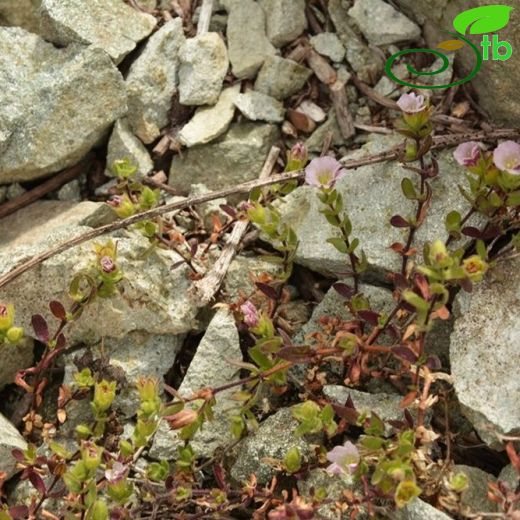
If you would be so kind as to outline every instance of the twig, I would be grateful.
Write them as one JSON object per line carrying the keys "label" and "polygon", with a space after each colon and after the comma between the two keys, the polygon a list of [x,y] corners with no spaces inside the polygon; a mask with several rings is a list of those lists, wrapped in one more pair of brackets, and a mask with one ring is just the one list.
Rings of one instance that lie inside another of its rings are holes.
{"label": "twig", "polygon": [[[194,283],[193,287],[195,299],[197,306],[202,307],[206,306],[212,299],[219,289],[241,242],[247,231],[250,222],[246,220],[242,220],[236,223],[228,241],[222,251],[219,257],[208,274],[202,279]],[[273,146],[270,151],[259,176],[259,180],[267,179],[270,175],[275,165],[281,150],[277,147]]]}
{"label": "twig", "polygon": [[40,185],[5,203],[0,206],[0,218],[7,216],[41,198],[48,193],[57,189],[76,178],[87,169],[90,159],[80,163],[55,175]]}
{"label": "twig", "polygon": [[212,14],[213,6],[213,0],[203,0],[201,8],[198,22],[197,27],[197,35],[201,35],[207,33],[209,29]]}
{"label": "twig", "polygon": [[[63,252],[73,247],[113,231],[126,228],[138,222],[157,217],[166,213],[211,201],[218,198],[224,198],[234,194],[247,193],[256,188],[284,182],[295,179],[301,179],[304,175],[304,170],[275,175],[265,180],[253,180],[232,187],[214,191],[203,195],[192,197],[143,212],[132,216],[94,229],[60,244],[21,263],[10,271],[0,277],[0,289],[22,274],[46,260]],[[434,137],[431,149],[439,149],[456,145],[466,141],[475,140],[520,139],[520,129],[498,129],[491,132],[470,132],[466,134],[443,135]],[[342,160],[343,167],[347,169],[355,169],[362,166],[395,160],[403,153],[404,149],[401,144],[389,150],[378,154],[355,160]]]}
{"label": "twig", "polygon": [[338,124],[343,138],[346,140],[350,139],[355,133],[355,128],[352,116],[349,109],[348,100],[345,84],[339,80],[330,86],[330,93],[335,111]]}

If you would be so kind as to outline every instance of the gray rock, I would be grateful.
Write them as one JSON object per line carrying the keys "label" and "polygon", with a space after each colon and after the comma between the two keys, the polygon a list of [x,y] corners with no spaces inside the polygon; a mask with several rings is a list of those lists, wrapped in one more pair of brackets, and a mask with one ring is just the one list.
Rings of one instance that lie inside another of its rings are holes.
{"label": "gray rock", "polygon": [[169,123],[168,113],[171,107],[171,101],[177,87],[177,78],[179,66],[179,50],[185,41],[181,18],[177,18],[168,22],[150,37],[143,51],[130,67],[126,80],[129,110],[128,119],[134,133],[145,143],[150,143],[158,137],[161,129]]}
{"label": "gray rock", "polygon": [[516,347],[520,337],[520,326],[512,310],[516,308],[520,298],[518,269],[520,265],[520,259],[514,259],[510,261],[498,264],[462,303],[465,308],[461,316],[456,319],[450,347],[450,359],[455,388],[463,412],[472,423],[484,441],[495,449],[501,449],[502,445],[495,434],[518,435],[520,431],[520,411],[516,405],[520,398],[520,382],[514,369],[520,362],[520,353]]}
{"label": "gray rock", "polygon": [[498,507],[496,503],[487,500],[488,484],[496,482],[495,477],[476,467],[464,465],[455,465],[452,472],[457,473],[461,472],[465,473],[468,478],[468,487],[461,495],[461,505],[463,510],[467,513],[487,512],[492,513],[498,511]]}
{"label": "gray rock", "polygon": [[228,54],[225,44],[218,34],[209,32],[187,40],[180,51],[179,88],[180,102],[185,105],[194,105],[215,104],[218,99],[229,64]]}
{"label": "gray rock", "polygon": [[271,123],[279,123],[283,121],[285,112],[283,103],[272,97],[260,92],[253,91],[249,91],[238,95],[235,100],[235,104],[244,116],[250,120],[255,121],[259,120]]}
{"label": "gray rock", "polygon": [[306,141],[305,144],[307,148],[310,152],[321,152],[325,140],[328,134],[332,132],[332,146],[340,146],[346,143],[345,142],[338,124],[336,115],[334,110],[331,110],[326,121],[316,129]]}
{"label": "gray rock", "polygon": [[277,47],[281,47],[297,38],[307,28],[307,21],[305,11],[305,0],[260,0],[260,4],[264,10],[266,17],[267,35],[272,44]]}
{"label": "gray rock", "polygon": [[137,167],[136,178],[143,178],[153,169],[154,165],[149,153],[142,143],[132,132],[126,118],[117,121],[112,132],[108,145],[107,156],[107,165],[105,175],[109,176],[113,176],[112,168],[115,161],[126,159],[133,165]]}
{"label": "gray rock", "polygon": [[277,139],[279,135],[277,127],[273,125],[249,123],[237,123],[232,125],[226,134],[212,143],[191,148],[181,155],[176,155],[172,162],[169,180],[169,184],[185,193],[189,192],[192,183],[204,183],[209,189],[219,189],[238,183],[257,178],[270,149]]}
{"label": "gray rock", "polygon": [[336,33],[324,32],[311,37],[310,42],[313,48],[320,54],[329,58],[335,62],[341,62],[345,57],[345,48]]}
{"label": "gray rock", "polygon": [[347,12],[347,8],[343,6],[341,0],[329,0],[328,7],[331,19],[336,29],[337,35],[341,40],[346,50],[346,59],[362,80],[374,83],[378,78],[383,68],[383,64],[382,59],[371,50],[367,46],[356,33],[350,25],[352,21]]}
{"label": "gray rock", "polygon": [[[22,369],[32,366],[34,358],[33,351],[34,346],[31,338],[25,338],[17,344],[12,344],[8,342],[0,343],[0,356],[2,360],[0,367],[0,388],[2,388],[6,385],[12,383],[17,372]],[[14,323],[17,324],[18,320]]]}
{"label": "gray rock", "polygon": [[[398,86],[387,76],[383,75],[376,85],[375,84],[374,90],[378,93],[384,96],[391,97],[389,98],[399,97],[401,93]],[[403,78],[399,74],[398,77]]]}
{"label": "gray rock", "polygon": [[[242,360],[239,338],[233,315],[227,308],[220,308],[211,321],[207,330],[198,347],[195,355],[178,390],[181,396],[188,397],[204,388],[218,386],[232,382],[239,378],[239,369],[231,364],[229,360]],[[238,406],[230,397],[241,388],[237,387],[217,394],[214,409],[214,419],[210,422],[205,423],[190,442],[198,457],[211,457],[216,449],[225,445],[233,440],[228,417],[228,413]],[[163,422],[154,438],[153,444],[150,450],[150,456],[159,459],[169,459],[176,458],[177,448],[183,444],[176,431],[172,431],[167,424]]]}
{"label": "gray rock", "polygon": [[38,33],[40,21],[38,10],[40,6],[41,0],[19,0],[13,3],[13,0],[0,0],[0,25],[21,27],[33,33]]}
{"label": "gray rock", "polygon": [[[173,365],[176,357],[182,347],[184,335],[156,335],[141,331],[128,333],[123,339],[107,338],[101,343],[95,345],[90,349],[95,359],[107,356],[111,365],[123,369],[127,384],[116,397],[115,405],[125,417],[129,418],[136,414],[140,400],[136,385],[140,377],[150,377],[156,379],[162,385],[164,376]],[[87,351],[82,349],[65,357],[65,367],[64,384],[70,385],[74,380],[74,375],[78,370],[73,360],[80,357]],[[87,419],[91,407],[86,408]],[[68,406],[67,410],[70,417],[72,412]],[[84,408],[79,401],[80,408]]]}
{"label": "gray rock", "polygon": [[244,438],[235,448],[231,457],[237,457],[230,471],[231,477],[238,482],[248,481],[251,474],[255,475],[259,484],[267,484],[276,472],[275,468],[269,463],[268,459],[283,460],[287,452],[294,447],[298,448],[303,460],[312,462],[314,458],[314,451],[311,444],[312,439],[296,435],[295,431],[299,424],[293,417],[291,408],[283,408],[262,422],[257,431]]}
{"label": "gray rock", "polygon": [[498,480],[506,482],[509,486],[512,491],[515,491],[520,483],[520,476],[518,472],[511,463],[507,465],[501,471],[499,475]]}
{"label": "gray rock", "polygon": [[13,449],[19,449],[24,450],[27,448],[27,444],[25,440],[14,426],[0,413],[0,471],[7,472],[7,479],[11,477],[15,472],[16,460],[11,453]]}
{"label": "gray rock", "polygon": [[278,56],[271,56],[266,58],[260,70],[255,83],[255,90],[256,90],[280,100],[287,98],[301,89],[312,74],[311,70],[289,59],[285,59]]}
{"label": "gray rock", "polygon": [[253,282],[260,274],[265,273],[275,276],[281,272],[280,266],[266,261],[259,257],[248,257],[237,255],[230,265],[224,281],[224,287],[229,297],[229,301],[233,301],[237,299],[242,291],[246,296],[257,290]]}
{"label": "gray rock", "polygon": [[188,147],[207,143],[217,138],[226,132],[233,118],[235,110],[235,101],[240,91],[240,85],[238,84],[224,89],[220,95],[216,104],[209,107],[202,107],[198,109],[192,118],[180,131],[178,135],[179,141]]}
{"label": "gray rock", "polygon": [[[499,40],[509,42],[513,50],[512,56],[506,61],[493,60],[491,54],[489,60],[484,62],[483,69],[472,81],[472,85],[477,92],[481,107],[488,113],[493,121],[507,123],[513,125],[517,124],[520,114],[520,106],[516,98],[520,81],[520,53],[515,50],[520,48],[520,9],[513,9],[507,26],[500,29]],[[461,0],[431,2],[431,0],[397,0],[396,4],[423,26],[423,33],[428,47],[433,48],[447,37],[444,31],[452,26],[453,19],[459,14],[466,9],[489,5],[488,0],[479,0],[472,2]],[[475,67],[475,55],[468,45],[455,53],[455,66],[461,77],[467,75]],[[507,3],[512,6],[517,4]]]}
{"label": "gray rock", "polygon": [[393,520],[451,520],[451,517],[427,503],[419,498],[417,498],[404,508],[391,513],[390,518]]}
{"label": "gray rock", "polygon": [[7,199],[10,200],[14,199],[24,194],[27,190],[22,186],[18,183],[13,183],[8,187],[6,195]]}
{"label": "gray rock", "polygon": [[226,32],[230,59],[234,76],[240,79],[253,78],[256,73],[263,63],[266,57],[275,54],[275,49],[266,36],[266,24],[264,10],[254,0],[222,0],[223,5],[229,13],[228,23]]}
{"label": "gray rock", "polygon": [[[67,338],[71,344],[82,342],[87,345],[99,342],[101,338],[123,338],[131,332],[144,330],[152,334],[166,334],[175,335],[184,333],[194,328],[197,309],[187,295],[191,285],[188,275],[188,268],[183,265],[171,271],[171,266],[181,260],[178,255],[170,251],[155,248],[151,250],[149,241],[137,232],[130,231],[106,236],[93,242],[105,243],[110,237],[117,245],[119,265],[125,276],[120,285],[121,293],[107,299],[96,299],[85,311],[82,316],[67,329]],[[90,202],[75,204],[52,201],[44,201],[33,204],[2,220],[0,230],[2,241],[0,248],[0,273],[5,273],[18,263],[55,245],[89,230],[82,222],[93,214],[100,205]],[[58,299],[68,306],[70,302],[68,295],[69,284],[74,275],[94,260],[93,243],[87,242],[53,257],[17,278],[2,290],[2,298],[13,303],[17,312],[20,326],[24,327],[27,335],[31,335],[30,317],[39,312],[52,323],[56,322],[43,303]]]}
{"label": "gray rock", "polygon": [[369,42],[374,45],[388,45],[399,42],[408,40],[415,41],[421,36],[421,31],[418,25],[413,22],[389,4],[381,0],[363,0],[355,2],[355,5],[347,12],[355,21]]}
{"label": "gray rock", "polygon": [[[226,203],[226,199],[222,198],[218,198],[201,204],[197,206],[197,211],[204,220],[204,223],[207,229],[213,229],[212,215],[217,215],[224,221],[226,218],[227,214],[223,212],[220,206]],[[206,194],[211,191],[203,184],[193,184],[188,197],[201,196]]]}
{"label": "gray rock", "polygon": [[137,43],[147,37],[153,30],[157,22],[155,17],[141,12],[131,7],[120,0],[42,0],[40,15],[41,19],[40,33],[48,40],[60,45],[67,45],[71,43],[92,44],[103,49],[116,63],[120,63],[126,55],[134,49]]}
{"label": "gray rock", "polygon": [[75,179],[61,187],[58,192],[57,195],[58,200],[63,201],[67,201],[80,202],[82,197],[81,196],[81,184],[79,180]]}
{"label": "gray rock", "polygon": [[[360,247],[365,251],[370,267],[367,279],[375,277],[382,281],[387,270],[399,271],[401,258],[389,248],[392,243],[405,240],[406,236],[402,229],[393,228],[389,222],[392,215],[398,213],[406,217],[415,213],[415,203],[404,198],[400,186],[402,178],[411,174],[398,163],[394,161],[375,165],[364,166],[348,172],[335,186],[343,195],[353,227],[352,237],[359,237],[361,241]],[[296,262],[323,274],[333,275],[345,270],[346,260],[334,247],[326,243],[326,239],[336,235],[335,230],[319,212],[322,205],[317,198],[316,189],[310,186],[302,186],[291,193],[280,206],[285,223],[294,227],[300,241],[296,257]],[[416,235],[416,246],[421,253],[424,242],[447,238],[444,222],[446,215],[453,209],[465,214],[468,208],[467,202],[453,186],[460,182],[462,170],[453,159],[451,151],[442,151],[437,156],[441,174],[431,182],[433,191],[432,204],[425,222]],[[378,137],[343,159],[358,159],[368,154],[378,153],[392,146],[394,140],[387,135],[382,139]]]}
{"label": "gray rock", "polygon": [[0,97],[0,183],[32,180],[60,170],[77,162],[101,138],[112,122],[126,113],[126,95],[122,76],[102,48],[71,46],[66,49],[58,49],[35,35],[18,28],[0,28],[0,84],[4,85]]}
{"label": "gray rock", "polygon": [[[330,520],[348,520],[349,514],[339,512],[334,505],[334,501],[340,500],[343,496],[343,492],[347,489],[352,490],[355,486],[352,477],[346,475],[344,476],[330,475],[322,468],[311,469],[304,480],[298,480],[297,485],[300,495],[307,498],[312,499],[312,490],[316,491],[326,491],[326,496],[332,503],[321,506],[317,511],[319,518]],[[358,515],[359,520],[364,520],[365,514]]]}

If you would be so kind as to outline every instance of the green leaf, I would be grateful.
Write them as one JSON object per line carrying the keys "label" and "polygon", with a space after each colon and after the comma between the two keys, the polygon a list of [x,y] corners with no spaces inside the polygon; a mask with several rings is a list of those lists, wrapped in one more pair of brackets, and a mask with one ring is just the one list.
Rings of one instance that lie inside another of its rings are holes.
{"label": "green leaf", "polygon": [[385,443],[385,439],[381,438],[382,437],[370,436],[363,436],[360,440],[362,446],[369,450],[375,450],[373,451],[380,449]]}
{"label": "green leaf", "polygon": [[462,12],[453,21],[453,25],[456,31],[462,34],[482,34],[496,32],[503,28],[508,24],[512,7],[503,5],[488,5],[470,9]]}
{"label": "green leaf", "polygon": [[417,194],[413,183],[411,179],[409,178],[404,178],[401,183],[401,186],[403,193],[407,199],[412,200],[416,200],[417,198]]}
{"label": "green leaf", "polygon": [[349,251],[347,246],[343,240],[344,239],[338,238],[328,238],[326,241],[334,246],[340,253],[347,254]]}
{"label": "green leaf", "polygon": [[462,219],[460,213],[456,211],[452,211],[447,215],[445,223],[447,231],[449,232],[454,231],[460,231],[461,223]]}
{"label": "green leaf", "polygon": [[520,205],[520,191],[516,191],[509,193],[509,194],[506,202],[507,206],[516,206]]}
{"label": "green leaf", "polygon": [[424,312],[428,310],[429,306],[428,302],[412,291],[410,290],[404,290],[403,295],[404,300],[413,306],[419,311],[423,311]]}

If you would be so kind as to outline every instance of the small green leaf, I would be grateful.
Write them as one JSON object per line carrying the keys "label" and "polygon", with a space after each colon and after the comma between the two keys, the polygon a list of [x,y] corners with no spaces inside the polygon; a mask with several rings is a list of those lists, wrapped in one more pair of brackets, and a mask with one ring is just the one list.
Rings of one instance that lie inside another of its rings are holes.
{"label": "small green leaf", "polygon": [[347,246],[343,240],[344,239],[338,238],[328,238],[326,241],[334,246],[340,253],[347,254],[349,251]]}
{"label": "small green leaf", "polygon": [[402,179],[401,186],[403,193],[407,199],[411,200],[415,200],[417,199],[417,195],[413,181],[409,178],[405,177],[407,178]]}
{"label": "small green leaf", "polygon": [[429,306],[428,302],[412,291],[410,290],[404,290],[403,295],[404,300],[413,306],[419,311],[423,311],[424,312],[428,310]]}
{"label": "small green leaf", "polygon": [[462,34],[482,34],[496,32],[503,28],[508,24],[512,7],[503,5],[485,5],[464,11],[457,16],[453,21],[453,25],[456,31]]}
{"label": "small green leaf", "polygon": [[445,223],[447,231],[449,232],[456,231],[456,232],[460,231],[461,223],[462,219],[460,213],[456,211],[452,211],[447,215]]}

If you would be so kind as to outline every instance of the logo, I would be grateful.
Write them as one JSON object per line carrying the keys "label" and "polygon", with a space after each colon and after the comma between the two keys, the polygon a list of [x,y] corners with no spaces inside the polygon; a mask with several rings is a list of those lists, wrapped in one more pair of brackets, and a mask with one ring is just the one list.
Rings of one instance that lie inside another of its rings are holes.
{"label": "logo", "polygon": [[[494,33],[507,26],[509,20],[512,7],[503,5],[487,5],[463,11],[453,21],[453,27],[457,32],[443,31],[455,38],[440,42],[435,49],[426,48],[412,49],[406,49],[392,55],[386,62],[385,69],[388,76],[395,82],[399,84],[419,89],[444,89],[465,83],[474,78],[482,66],[483,62],[491,59],[495,61],[506,61],[511,57],[513,52],[512,45],[506,41],[500,41],[498,34],[492,34],[491,39],[489,33]],[[412,76],[433,76],[444,72],[450,65],[449,59],[445,52],[454,52],[464,47],[467,44],[474,52],[476,62],[471,72],[464,78],[445,85],[418,85],[397,78],[392,69],[394,62],[403,56],[419,52],[432,54],[442,60],[442,64],[436,71],[418,71],[411,65],[407,63],[407,69]],[[469,40],[465,35],[483,35],[480,45],[482,52],[479,47]]]}

